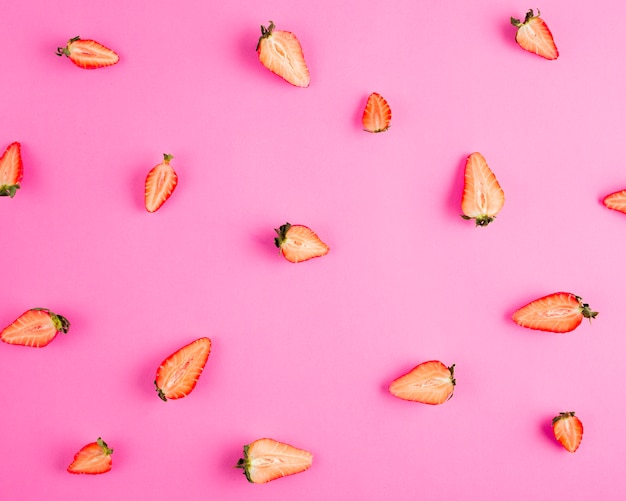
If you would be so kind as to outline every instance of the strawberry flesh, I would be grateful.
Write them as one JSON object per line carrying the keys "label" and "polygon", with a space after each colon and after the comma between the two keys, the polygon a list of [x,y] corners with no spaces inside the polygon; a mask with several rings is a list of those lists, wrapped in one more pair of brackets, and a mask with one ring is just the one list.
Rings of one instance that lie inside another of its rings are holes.
{"label": "strawberry flesh", "polygon": [[626,213],[626,190],[621,190],[623,191],[616,192],[606,196],[603,200],[603,204],[608,208],[614,210],[624,213]]}
{"label": "strawberry flesh", "polygon": [[525,50],[538,55],[549,60],[554,60],[558,58],[559,54],[552,35],[546,23],[540,17],[539,9],[536,16],[531,8],[527,13],[523,23],[518,19],[511,17],[511,23],[518,28],[516,34],[516,42]]}
{"label": "strawberry flesh", "polygon": [[114,451],[99,437],[96,442],[86,445],[76,454],[72,463],[68,466],[67,471],[74,474],[92,474],[92,475],[105,473],[111,470],[112,464],[111,456]]}
{"label": "strawberry flesh", "polygon": [[298,263],[326,255],[330,249],[317,235],[314,231],[307,227],[302,225],[293,225],[287,223],[274,230],[278,236],[274,240],[277,247],[286,260],[293,263]]}
{"label": "strawberry flesh", "polygon": [[75,37],[70,39],[65,47],[58,47],[56,53],[59,56],[67,56],[75,65],[84,69],[95,69],[113,65],[119,62],[119,56],[112,50],[93,40],[83,40],[79,37]]}
{"label": "strawberry flesh", "polygon": [[578,448],[582,440],[583,432],[583,426],[581,421],[575,414],[574,412],[562,412],[553,419],[552,423],[554,436],[563,446],[567,450],[573,454]]}
{"label": "strawberry flesh", "polygon": [[145,206],[147,211],[151,213],[156,212],[171,196],[178,183],[178,176],[170,164],[170,162],[173,156],[168,154],[164,154],[164,161],[150,170],[146,178],[145,185]]}
{"label": "strawberry flesh", "polygon": [[584,318],[591,320],[597,316],[598,312],[593,311],[588,304],[583,302],[582,298],[573,294],[565,292],[558,292],[540,298],[533,301],[514,312],[512,319],[520,326],[532,329],[556,333],[569,333],[579,326]]}
{"label": "strawberry flesh", "polygon": [[235,467],[242,468],[247,479],[252,483],[266,483],[273,480],[305,471],[312,465],[313,457],[310,452],[269,438],[263,438],[244,446],[244,457],[239,460]]}
{"label": "strawberry flesh", "polygon": [[164,401],[171,399],[178,399],[187,396],[195,387],[208,359],[211,348],[211,342],[209,338],[204,337],[196,340],[178,350],[164,360],[158,368],[154,384],[158,395]]}
{"label": "strawberry flesh", "polygon": [[488,166],[486,161],[482,154],[475,152],[468,156],[465,167],[464,180],[464,188],[461,206],[463,214],[462,218],[467,220],[474,219],[476,226],[486,226],[493,221],[504,205],[504,193],[494,174]]}
{"label": "strawberry flesh", "polygon": [[300,43],[294,34],[286,31],[276,30],[273,21],[270,21],[268,27],[261,26],[261,35],[258,41],[256,49],[260,61],[265,67],[291,84],[298,87],[308,87],[310,83],[310,74],[304,58],[303,52]]}
{"label": "strawberry flesh", "polygon": [[12,323],[0,332],[0,339],[5,343],[39,348],[47,346],[56,336],[60,332],[65,334],[69,331],[70,323],[65,317],[56,314],[47,309],[41,308],[35,308],[25,312]]}
{"label": "strawberry flesh", "polygon": [[431,405],[438,405],[444,403],[452,397],[456,382],[454,375],[454,369],[455,365],[448,367],[439,361],[429,361],[420,364],[407,373],[393,381],[389,387],[389,391],[398,398],[405,400],[423,403]]}
{"label": "strawberry flesh", "polygon": [[390,107],[386,100],[378,93],[372,93],[368,98],[362,117],[362,122],[364,130],[368,132],[375,133],[383,132],[389,130],[392,115]]}
{"label": "strawberry flesh", "polygon": [[21,156],[21,145],[17,141],[8,146],[6,150],[0,158],[0,196],[8,196],[12,198],[16,195],[16,190],[20,188],[20,183],[23,176],[23,166]]}

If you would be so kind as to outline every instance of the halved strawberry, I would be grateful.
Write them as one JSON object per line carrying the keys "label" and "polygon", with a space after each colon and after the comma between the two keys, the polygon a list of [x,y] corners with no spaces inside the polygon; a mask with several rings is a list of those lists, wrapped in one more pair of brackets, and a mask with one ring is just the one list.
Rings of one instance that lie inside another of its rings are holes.
{"label": "halved strawberry", "polygon": [[148,212],[152,213],[159,209],[169,198],[176,187],[178,182],[178,176],[170,164],[170,162],[173,156],[165,153],[163,162],[157,165],[150,170],[145,181],[145,206]]}
{"label": "halved strawberry", "polygon": [[10,344],[27,346],[36,348],[47,346],[56,336],[60,332],[65,334],[69,331],[70,323],[65,317],[56,314],[47,309],[41,308],[35,308],[27,311],[21,315],[11,324],[3,329],[0,333],[0,339],[6,343]]}
{"label": "halved strawberry", "polygon": [[386,100],[379,93],[372,93],[368,98],[362,117],[362,123],[365,131],[373,133],[383,132],[389,129],[392,115],[391,110]]}
{"label": "halved strawberry", "polygon": [[68,466],[67,471],[74,474],[101,474],[110,471],[112,466],[112,460],[111,456],[114,451],[99,437],[96,442],[91,443],[85,446],[76,454],[72,463]]}
{"label": "halved strawberry", "polygon": [[552,35],[546,23],[540,17],[540,12],[538,8],[536,17],[531,8],[526,14],[525,19],[523,23],[518,19],[511,17],[511,23],[518,28],[516,34],[516,42],[525,50],[536,54],[550,60],[554,60],[558,58],[559,54]]}
{"label": "halved strawberry", "polygon": [[389,387],[389,391],[395,396],[401,399],[433,405],[442,404],[452,397],[456,382],[454,375],[454,369],[455,365],[448,367],[439,361],[429,361],[420,364],[404,375],[394,380]]}
{"label": "halved strawberry", "polygon": [[17,141],[8,146],[6,150],[0,158],[0,196],[8,196],[13,198],[16,192],[20,187],[20,183],[23,176],[23,166],[21,156],[21,145]]}
{"label": "halved strawberry", "polygon": [[159,367],[156,374],[155,385],[158,396],[164,401],[171,399],[178,399],[187,396],[195,387],[208,359],[211,349],[211,342],[209,338],[204,337],[196,340],[178,350],[164,360]]}
{"label": "halved strawberry", "polygon": [[275,244],[279,249],[284,258],[293,263],[297,263],[326,255],[330,249],[317,235],[314,231],[307,227],[302,225],[293,225],[287,223],[274,231],[279,235],[275,239]]}
{"label": "halved strawberry", "polygon": [[504,193],[491,169],[489,168],[485,159],[480,153],[476,152],[469,155],[466,161],[464,180],[464,189],[462,199],[462,217],[467,220],[474,219],[477,226],[486,226],[493,221],[504,205]]}
{"label": "halved strawberry", "polygon": [[562,412],[552,420],[552,425],[555,438],[565,447],[565,449],[572,453],[577,450],[582,440],[583,432],[583,427],[582,423],[578,417],[576,417],[574,412]]}
{"label": "halved strawberry", "polygon": [[69,39],[66,46],[57,48],[56,55],[61,56],[66,55],[76,65],[84,69],[94,69],[114,65],[119,61],[119,56],[112,50],[93,40],[83,40],[79,36]]}
{"label": "halved strawberry", "polygon": [[303,472],[312,466],[313,455],[309,452],[269,438],[262,438],[244,446],[244,458],[239,459],[236,468],[242,468],[247,479],[252,483],[265,483],[285,476]]}
{"label": "halved strawberry", "polygon": [[518,325],[532,329],[558,333],[567,333],[577,328],[585,317],[591,320],[597,316],[598,312],[592,311],[588,304],[583,302],[582,298],[571,293],[563,292],[558,292],[536,299],[513,313],[513,319]]}
{"label": "halved strawberry", "polygon": [[626,189],[618,192],[613,193],[605,197],[603,200],[604,205],[608,208],[624,213],[626,213]]}
{"label": "halved strawberry", "polygon": [[286,31],[276,30],[273,21],[269,21],[269,27],[261,26],[261,36],[258,41],[256,49],[260,61],[265,67],[285,80],[295,86],[302,87],[308,87],[310,83],[310,74],[304,58],[302,49],[299,41],[293,33]]}

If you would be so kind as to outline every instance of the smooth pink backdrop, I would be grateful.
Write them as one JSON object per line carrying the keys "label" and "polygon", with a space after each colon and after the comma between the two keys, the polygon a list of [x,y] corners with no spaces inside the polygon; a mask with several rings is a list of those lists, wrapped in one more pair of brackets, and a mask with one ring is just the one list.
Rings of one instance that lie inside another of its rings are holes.
{"label": "smooth pink backdrop", "polygon": [[[623,499],[626,495],[623,379],[626,345],[624,333],[626,216],[602,207],[602,196],[626,187],[624,2],[547,0],[539,6],[561,52],[558,61],[547,61],[519,49],[509,19],[538,6],[516,1],[262,1],[211,2],[38,0],[4,5],[0,41],[3,50],[0,101],[0,150],[15,140],[22,144],[25,178],[15,199],[0,199],[2,286],[0,290],[0,325],[5,326],[30,307],[47,307],[69,318],[72,329],[42,350],[0,345],[1,413],[0,498],[10,500],[244,500],[581,499]],[[245,443],[267,436],[310,450],[316,458],[310,471],[264,485],[250,485],[235,465]],[[600,315],[567,336],[520,329],[510,319],[512,311],[538,296],[562,290],[581,295]],[[492,226],[479,229],[459,217],[464,158],[474,150],[483,153],[506,193],[505,207]],[[214,349],[195,391],[186,399],[162,403],[153,390],[154,373],[165,356],[201,335],[211,337]],[[300,38],[312,76],[309,89],[296,89],[261,67],[254,50],[261,29],[270,20]],[[397,400],[386,391],[390,380],[431,358],[456,365],[457,386],[453,399],[438,408]],[[284,261],[273,246],[274,229],[287,221],[310,226],[332,247],[329,256],[295,266]],[[96,39],[120,53],[119,65],[85,72],[53,52],[75,35]],[[143,180],[167,152],[181,181],[171,199],[154,215],[143,209]],[[72,476],[65,471],[76,450],[101,436],[115,449],[112,472],[96,477]],[[554,441],[549,422],[559,411],[576,411],[586,427],[581,448],[572,456]],[[393,108],[392,127],[376,136],[361,131],[360,117],[368,94],[379,91]]]}

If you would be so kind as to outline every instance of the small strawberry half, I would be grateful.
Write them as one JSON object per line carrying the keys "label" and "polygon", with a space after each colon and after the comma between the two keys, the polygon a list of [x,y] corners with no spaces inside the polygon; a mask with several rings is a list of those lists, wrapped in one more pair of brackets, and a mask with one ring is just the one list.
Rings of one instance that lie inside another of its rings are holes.
{"label": "small strawberry half", "polygon": [[372,93],[368,98],[362,117],[362,122],[364,130],[368,132],[375,133],[383,132],[389,130],[392,115],[390,107],[385,99],[379,93]]}
{"label": "small strawberry half", "polygon": [[454,375],[454,369],[455,365],[448,367],[439,361],[429,361],[420,364],[404,375],[398,378],[391,383],[388,390],[395,396],[401,399],[433,405],[438,405],[444,403],[452,397],[456,382]]}
{"label": "small strawberry half", "polygon": [[582,298],[571,293],[563,292],[558,292],[540,298],[533,301],[514,312],[512,317],[514,322],[523,327],[557,333],[567,333],[579,326],[584,318],[591,320],[597,316],[598,312],[592,311],[589,304],[583,302]]}
{"label": "small strawberry half", "polygon": [[275,244],[285,259],[293,263],[301,262],[328,254],[330,248],[320,239],[316,233],[306,226],[300,225],[293,225],[287,223],[274,231],[279,235],[275,239]]}
{"label": "small strawberry half", "polygon": [[565,449],[572,453],[577,450],[582,440],[583,432],[583,426],[581,421],[575,414],[574,412],[561,412],[558,416],[554,417],[552,423],[554,435],[557,440],[562,444]]}
{"label": "small strawberry half", "polygon": [[170,162],[173,156],[165,153],[163,162],[157,165],[150,170],[146,178],[145,185],[145,206],[147,211],[152,213],[158,210],[170,197],[177,185],[178,181],[178,176],[170,164]]}
{"label": "small strawberry half", "polygon": [[23,166],[21,156],[21,145],[17,141],[8,146],[6,150],[0,158],[0,196],[8,196],[12,198],[15,196],[16,190],[20,188],[20,183],[23,176]]}
{"label": "small strawberry half", "polygon": [[164,360],[159,367],[156,374],[155,385],[158,396],[164,401],[171,399],[178,399],[187,396],[195,387],[208,359],[211,349],[211,342],[209,338],[204,337],[196,340],[178,350]]}
{"label": "small strawberry half", "polygon": [[66,334],[70,327],[70,323],[65,317],[56,314],[47,309],[41,308],[35,308],[27,311],[20,316],[11,324],[3,329],[0,333],[0,339],[6,343],[11,344],[40,348],[48,345],[56,336],[60,332]]}
{"label": "small strawberry half", "polygon": [[613,193],[607,196],[603,199],[603,203],[607,208],[621,212],[626,214],[626,189],[618,192]]}
{"label": "small strawberry half", "polygon": [[96,442],[91,443],[85,446],[76,454],[72,463],[68,466],[67,471],[74,474],[101,474],[110,471],[112,466],[112,457],[113,449],[109,448],[102,438],[98,438]]}
{"label": "small strawberry half", "polygon": [[84,69],[95,69],[113,65],[119,61],[119,56],[112,50],[93,40],[84,40],[77,36],[69,40],[65,47],[57,47],[56,55],[61,56],[65,55],[76,65]]}
{"label": "small strawberry half", "polygon": [[310,76],[308,68],[306,64],[300,43],[294,34],[290,32],[275,29],[274,21],[270,21],[268,27],[261,25],[261,36],[258,41],[256,48],[259,60],[265,67],[291,84],[298,87],[308,87],[310,83]]}
{"label": "small strawberry half", "polygon": [[247,479],[252,483],[265,483],[286,476],[302,472],[310,468],[314,456],[309,452],[269,438],[262,438],[244,446],[243,452],[244,457],[240,459],[236,465],[237,468],[242,468]]}
{"label": "small strawberry half", "polygon": [[527,13],[523,23],[518,19],[511,17],[511,23],[517,27],[516,38],[516,42],[525,50],[536,54],[550,60],[554,60],[558,58],[559,54],[552,35],[544,20],[540,18],[540,12],[538,8],[536,17],[531,8]]}
{"label": "small strawberry half", "polygon": [[493,221],[504,205],[504,193],[497,180],[494,174],[488,166],[486,161],[482,154],[476,152],[469,155],[466,161],[464,177],[464,188],[461,205],[463,214],[461,217],[467,220],[474,219],[476,226],[486,226]]}

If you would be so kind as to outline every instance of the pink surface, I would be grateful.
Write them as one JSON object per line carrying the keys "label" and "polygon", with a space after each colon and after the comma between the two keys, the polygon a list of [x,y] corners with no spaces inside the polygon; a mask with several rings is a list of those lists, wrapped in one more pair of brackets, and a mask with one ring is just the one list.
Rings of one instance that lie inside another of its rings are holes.
{"label": "pink surface", "polygon": [[[491,0],[440,2],[216,2],[36,0],[3,8],[0,149],[19,140],[26,174],[15,199],[1,198],[3,285],[0,291],[0,325],[6,326],[25,310],[40,305],[68,317],[72,329],[42,350],[0,344],[0,376],[2,383],[0,490],[7,500],[125,499],[306,500],[459,498],[463,499],[623,499],[626,494],[624,414],[621,381],[626,356],[624,330],[626,216],[603,207],[602,196],[626,187],[624,102],[625,4],[614,0],[586,5],[554,0],[539,5],[562,56],[549,62],[518,48],[510,21],[536,5]],[[245,443],[268,436],[311,451],[315,458],[310,471],[264,485],[251,485],[234,466]],[[512,312],[532,299],[561,289],[582,296],[601,315],[566,336],[530,331],[511,322]],[[480,229],[459,217],[464,158],[474,150],[483,153],[506,193],[505,207],[492,225]],[[211,337],[214,349],[195,391],[186,399],[162,403],[152,387],[156,368],[166,355],[201,335]],[[254,50],[261,26],[271,20],[300,38],[312,76],[309,89],[292,87],[260,66]],[[457,364],[455,398],[437,408],[394,399],[386,390],[390,381],[424,360]],[[310,226],[332,247],[329,256],[297,265],[282,260],[273,245],[274,229],[287,221]],[[119,65],[85,72],[53,52],[75,35],[98,40],[121,54]],[[154,215],[143,209],[143,180],[164,153],[172,153],[180,184],[170,200]],[[96,477],[72,476],[65,471],[76,450],[101,435],[114,450],[112,472]],[[572,410],[582,419],[586,430],[580,450],[570,455],[551,436],[550,419],[559,412]],[[360,117],[368,94],[381,92],[394,112],[390,131],[376,136],[361,131]]]}

